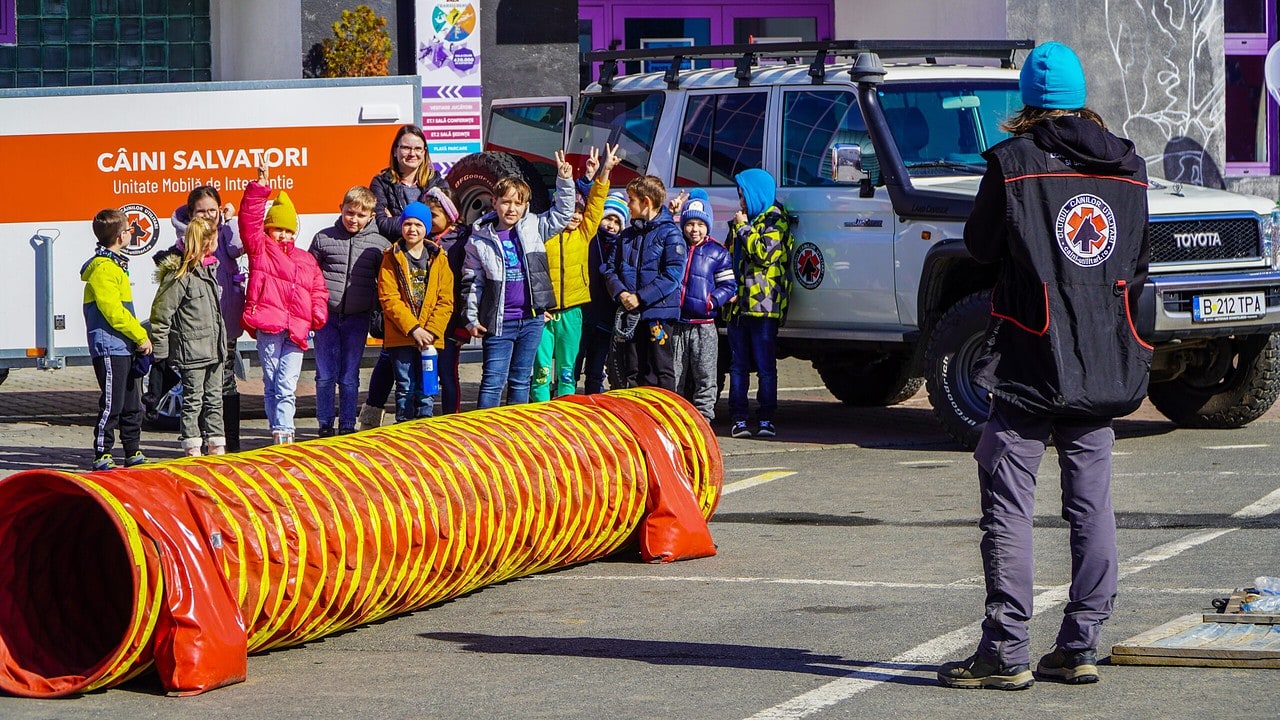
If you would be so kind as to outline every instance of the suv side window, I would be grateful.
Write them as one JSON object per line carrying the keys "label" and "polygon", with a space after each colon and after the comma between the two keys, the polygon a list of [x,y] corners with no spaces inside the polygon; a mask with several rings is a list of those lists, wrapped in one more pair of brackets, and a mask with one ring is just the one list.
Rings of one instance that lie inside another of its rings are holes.
{"label": "suv side window", "polygon": [[854,93],[849,91],[827,90],[816,91],[807,90],[788,92],[784,94],[782,140],[783,176],[780,183],[784,186],[812,186],[833,184],[830,162],[830,149],[837,144],[855,144],[861,146],[863,169],[875,180],[878,169],[874,148],[871,142]]}
{"label": "suv side window", "polygon": [[689,95],[682,128],[674,186],[731,186],[735,175],[746,169],[762,167],[767,96],[764,91]]}

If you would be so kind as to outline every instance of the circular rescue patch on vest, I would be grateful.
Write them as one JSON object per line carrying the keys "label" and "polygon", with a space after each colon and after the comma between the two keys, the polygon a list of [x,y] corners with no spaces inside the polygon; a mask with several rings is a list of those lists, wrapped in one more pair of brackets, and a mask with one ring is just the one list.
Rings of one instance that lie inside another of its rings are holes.
{"label": "circular rescue patch on vest", "polygon": [[822,252],[816,244],[810,242],[806,242],[798,246],[793,254],[793,276],[802,287],[812,290],[819,286],[825,277],[825,262]]}
{"label": "circular rescue patch on vest", "polygon": [[1055,227],[1055,235],[1059,248],[1070,261],[1081,267],[1092,267],[1100,264],[1108,258],[1115,248],[1115,217],[1109,205],[1099,197],[1091,194],[1080,194],[1067,201],[1060,210]]}
{"label": "circular rescue patch on vest", "polygon": [[131,256],[143,255],[154,247],[159,239],[160,231],[160,224],[156,215],[149,207],[139,204],[126,204],[119,209],[126,217],[126,228],[130,234],[129,240],[121,250],[122,253]]}

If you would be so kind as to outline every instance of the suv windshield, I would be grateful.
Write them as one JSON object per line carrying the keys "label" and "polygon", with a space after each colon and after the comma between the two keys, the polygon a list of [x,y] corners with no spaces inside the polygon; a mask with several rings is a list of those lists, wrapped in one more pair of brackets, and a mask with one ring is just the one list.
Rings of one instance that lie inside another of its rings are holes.
{"label": "suv windshield", "polygon": [[591,147],[602,148],[607,144],[619,144],[622,156],[621,169],[630,170],[631,174],[621,174],[615,177],[615,182],[646,171],[651,156],[653,143],[664,100],[664,94],[660,92],[639,94],[611,94],[585,97],[572,127],[567,151],[571,154],[587,155]]}
{"label": "suv windshield", "polygon": [[879,92],[880,102],[903,161],[911,177],[985,172],[985,161],[980,154],[1009,136],[998,125],[1023,107],[1017,82],[998,82],[948,81],[944,83],[932,82],[886,84]]}

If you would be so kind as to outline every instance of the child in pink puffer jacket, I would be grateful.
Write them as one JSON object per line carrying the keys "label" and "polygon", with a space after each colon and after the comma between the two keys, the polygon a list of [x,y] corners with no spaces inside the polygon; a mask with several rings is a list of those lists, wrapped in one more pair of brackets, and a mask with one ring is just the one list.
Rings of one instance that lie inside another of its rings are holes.
{"label": "child in pink puffer jacket", "polygon": [[328,291],[317,262],[309,252],[296,248],[294,242],[298,227],[297,214],[287,194],[282,190],[268,211],[265,204],[272,190],[266,186],[267,168],[258,167],[258,181],[249,183],[242,200],[239,215],[240,236],[249,259],[249,273],[246,303],[241,323],[256,341],[263,375],[265,406],[275,444],[293,443],[297,383],[301,373],[302,358],[311,333],[327,323]]}

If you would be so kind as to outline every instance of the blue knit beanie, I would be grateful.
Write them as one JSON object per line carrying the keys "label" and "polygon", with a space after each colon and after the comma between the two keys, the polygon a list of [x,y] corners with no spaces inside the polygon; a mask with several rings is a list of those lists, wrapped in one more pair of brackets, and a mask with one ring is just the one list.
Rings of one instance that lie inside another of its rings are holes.
{"label": "blue knit beanie", "polygon": [[1023,103],[1028,106],[1060,110],[1078,110],[1086,106],[1086,80],[1080,60],[1071,48],[1056,42],[1048,42],[1037,47],[1028,55],[1020,73],[1020,87]]}
{"label": "blue knit beanie", "polygon": [[772,175],[763,169],[753,168],[739,173],[735,178],[735,182],[742,194],[746,205],[746,213],[751,219],[758,216],[774,204],[776,192],[776,184]]}
{"label": "blue knit beanie", "polygon": [[621,220],[622,227],[626,227],[630,222],[630,213],[625,192],[619,191],[615,191],[608,194],[605,201],[602,216],[615,215]]}
{"label": "blue knit beanie", "polygon": [[682,225],[691,220],[700,220],[707,225],[708,233],[714,225],[712,208],[708,195],[704,190],[696,188],[689,191],[688,197],[680,211],[680,221]]}
{"label": "blue knit beanie", "polygon": [[433,224],[432,214],[429,206],[421,202],[412,202],[405,206],[400,217],[400,225],[403,225],[406,220],[412,218],[421,221],[429,233]]}

